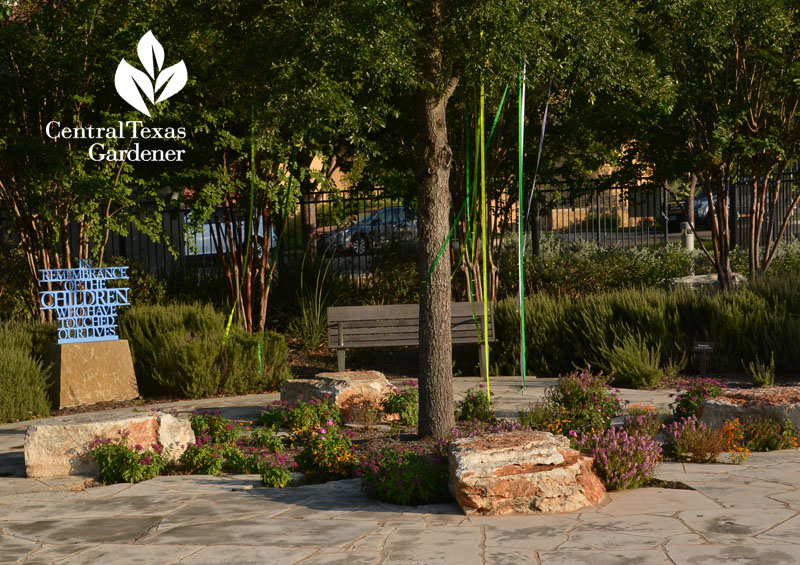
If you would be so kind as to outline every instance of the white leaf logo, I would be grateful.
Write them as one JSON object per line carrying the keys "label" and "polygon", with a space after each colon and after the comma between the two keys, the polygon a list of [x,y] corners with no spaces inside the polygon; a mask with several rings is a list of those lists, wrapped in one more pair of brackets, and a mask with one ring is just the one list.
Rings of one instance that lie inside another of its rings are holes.
{"label": "white leaf logo", "polygon": [[152,31],[148,31],[140,40],[137,47],[137,52],[140,60],[147,71],[151,78],[155,79],[155,69],[154,60],[157,65],[159,71],[164,61],[164,49],[152,33]]}
{"label": "white leaf logo", "polygon": [[180,62],[162,71],[158,77],[155,84],[155,92],[159,92],[163,85],[163,89],[159,95],[156,103],[162,102],[178,92],[183,88],[187,81],[187,70],[183,61]]}
{"label": "white leaf logo", "polygon": [[[186,67],[183,61],[162,70],[164,59],[164,49],[150,30],[140,40],[137,47],[137,54],[147,74],[136,68],[123,59],[118,66],[115,77],[115,87],[120,96],[135,109],[150,117],[150,113],[145,98],[152,104],[160,103],[178,92],[185,86],[188,77]],[[156,100],[156,94],[160,92]]]}
{"label": "white leaf logo", "polygon": [[[142,91],[147,96],[152,104],[154,97],[153,85],[148,76],[143,72],[130,65],[123,58],[117,69],[115,77],[115,84],[117,91],[122,98],[132,106],[149,117],[150,115],[148,108],[142,97]],[[142,90],[137,89],[137,85]]]}

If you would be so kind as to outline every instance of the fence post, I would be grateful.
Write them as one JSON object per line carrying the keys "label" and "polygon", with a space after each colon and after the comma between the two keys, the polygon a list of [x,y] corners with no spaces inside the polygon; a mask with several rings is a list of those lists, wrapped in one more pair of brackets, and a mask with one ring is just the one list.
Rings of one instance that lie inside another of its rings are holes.
{"label": "fence post", "polygon": [[669,206],[668,193],[666,187],[662,188],[662,211],[664,231],[663,233],[664,239],[664,243],[668,243],[669,239]]}
{"label": "fence post", "polygon": [[[538,200],[534,200],[532,209],[527,212],[532,215],[532,235],[531,233],[533,254],[535,257],[539,257],[541,253],[540,246],[540,209]],[[525,236],[523,231],[523,237]]]}
{"label": "fence post", "polygon": [[597,190],[595,196],[595,218],[597,229],[596,228],[597,236],[597,241],[599,245],[601,238],[601,232],[600,209],[600,192],[601,191]]}

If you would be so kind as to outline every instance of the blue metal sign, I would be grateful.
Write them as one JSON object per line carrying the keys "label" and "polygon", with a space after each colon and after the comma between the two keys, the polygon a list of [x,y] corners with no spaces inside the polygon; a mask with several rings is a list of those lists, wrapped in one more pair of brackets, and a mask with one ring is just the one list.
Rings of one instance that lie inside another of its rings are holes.
{"label": "blue metal sign", "polygon": [[41,277],[40,283],[62,283],[63,290],[44,291],[40,292],[40,306],[42,310],[55,310],[59,321],[58,343],[69,343],[114,340],[118,340],[116,318],[116,307],[129,305],[128,294],[130,288],[107,288],[106,284],[108,280],[128,279],[127,272],[128,267],[91,268],[88,261],[80,260],[78,269],[40,269]]}

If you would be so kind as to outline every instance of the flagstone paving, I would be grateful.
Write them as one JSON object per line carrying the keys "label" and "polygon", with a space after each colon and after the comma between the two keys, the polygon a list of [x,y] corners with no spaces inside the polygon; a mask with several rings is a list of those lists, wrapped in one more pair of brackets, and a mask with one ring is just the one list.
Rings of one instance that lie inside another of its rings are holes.
{"label": "flagstone paving", "polygon": [[[664,463],[659,474],[663,479],[683,482],[694,490],[651,488],[609,494],[607,502],[595,508],[568,514],[542,516],[466,517],[454,503],[413,508],[388,505],[368,499],[360,492],[358,479],[285,489],[263,489],[256,476],[164,476],[139,484],[83,488],[81,479],[31,480],[15,476],[0,477],[0,563],[46,564],[126,563],[237,564],[362,564],[455,563],[459,565],[538,563],[552,564],[749,563],[790,564],[800,562],[800,449],[753,455],[742,465],[699,465]],[[179,411],[218,407],[247,419],[270,398],[270,394],[232,399],[210,399],[174,405]],[[0,470],[19,476],[23,423],[0,427]],[[518,385],[510,380],[494,386],[497,407],[511,411],[524,402],[516,395]],[[528,403],[542,387],[529,387],[523,401]],[[665,393],[658,397],[660,405],[669,402]],[[468,388],[459,382],[459,393]]]}

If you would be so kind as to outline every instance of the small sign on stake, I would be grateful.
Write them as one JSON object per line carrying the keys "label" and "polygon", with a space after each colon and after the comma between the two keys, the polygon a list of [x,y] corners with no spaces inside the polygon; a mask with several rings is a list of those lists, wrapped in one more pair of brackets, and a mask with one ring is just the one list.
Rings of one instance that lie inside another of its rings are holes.
{"label": "small sign on stake", "polygon": [[699,355],[700,367],[700,372],[704,377],[707,373],[707,362],[708,354],[714,351],[714,342],[698,341],[694,341],[693,351]]}

